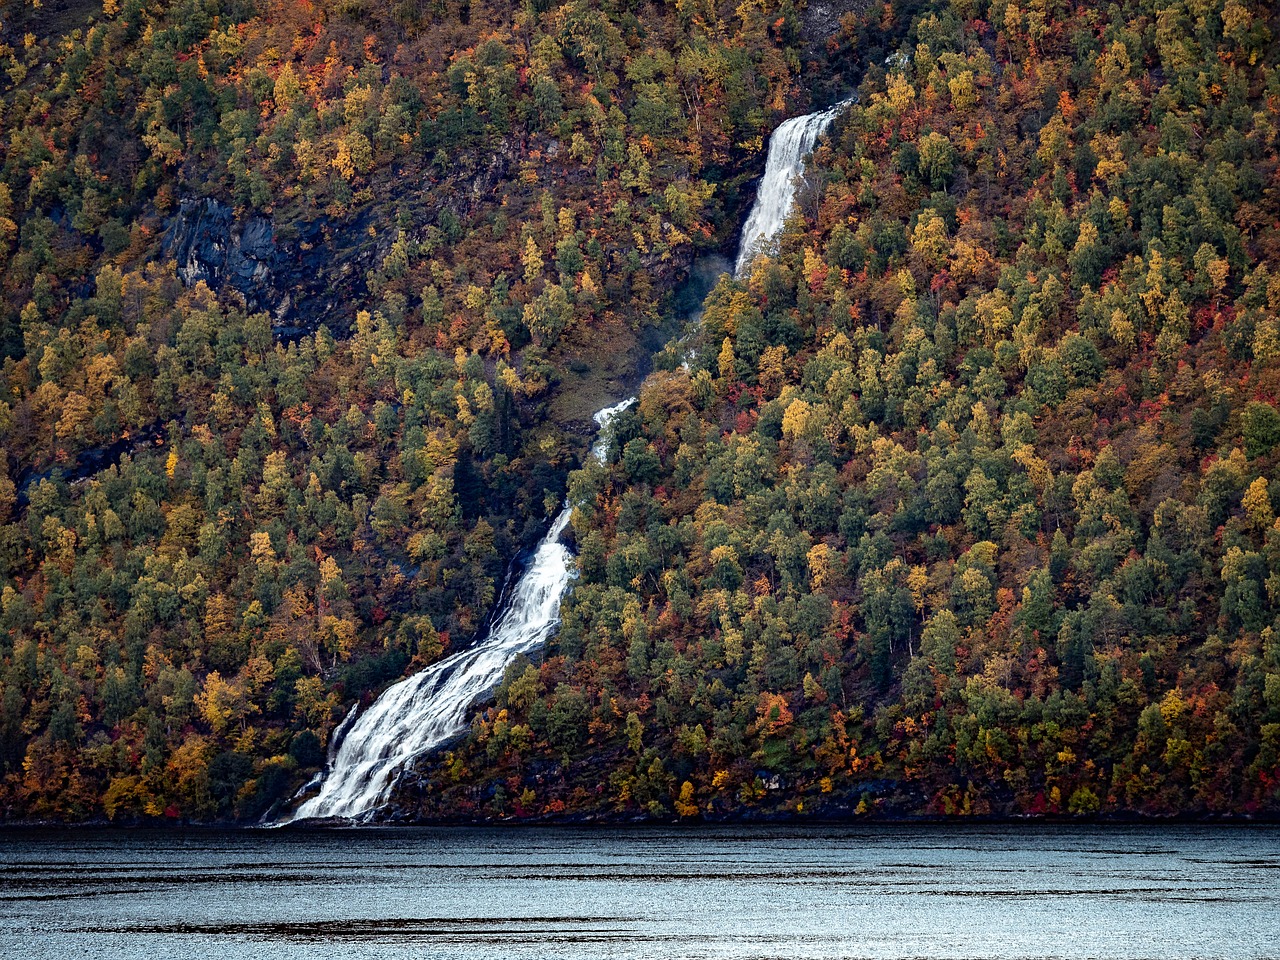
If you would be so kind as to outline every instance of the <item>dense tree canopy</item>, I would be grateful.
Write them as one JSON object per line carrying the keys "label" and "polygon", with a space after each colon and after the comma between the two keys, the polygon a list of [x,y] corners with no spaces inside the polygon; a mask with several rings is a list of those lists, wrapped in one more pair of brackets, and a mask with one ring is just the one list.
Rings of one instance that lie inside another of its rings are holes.
{"label": "dense tree canopy", "polygon": [[[423,764],[396,801],[409,816],[997,814],[1270,814],[1280,806],[1280,142],[1280,21],[1266,3],[1130,0],[1102,7],[1057,0],[904,0],[845,15],[815,47],[802,9],[786,2],[606,2],[107,0],[101,7],[67,3],[45,22],[24,7],[1,28],[0,322],[0,815],[9,818],[255,818],[317,771],[339,719],[391,681],[472,639],[488,620],[509,562],[569,495],[579,576],[547,656],[515,664],[463,743]],[[695,250],[730,246],[771,127],[858,75],[858,98],[814,155],[780,246],[707,297],[694,358],[673,344],[616,428],[605,465],[583,460],[586,414],[618,392]],[[287,332],[224,283],[200,281],[163,253],[184,201],[209,196],[279,237],[318,237],[346,305],[322,325]]]}
{"label": "dense tree canopy", "polygon": [[495,705],[413,801],[432,817],[460,808],[532,815],[571,811],[690,817],[769,813],[1275,815],[1280,808],[1280,353],[1276,352],[1279,86],[1275,9],[1260,4],[1132,1],[1109,6],[952,0],[920,11],[898,53],[866,75],[859,98],[814,157],[780,250],[708,297],[697,361],[654,374],[620,428],[609,465],[572,476],[581,577],[547,661],[511,671]]}

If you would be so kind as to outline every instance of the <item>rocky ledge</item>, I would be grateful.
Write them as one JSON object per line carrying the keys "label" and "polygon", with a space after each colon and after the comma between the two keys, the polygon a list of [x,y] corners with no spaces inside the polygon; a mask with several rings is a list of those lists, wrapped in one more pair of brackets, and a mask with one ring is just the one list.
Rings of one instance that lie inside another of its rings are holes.
{"label": "rocky ledge", "polygon": [[[380,237],[369,235],[370,211],[339,224],[325,218],[291,224],[287,241],[281,238],[271,218],[259,215],[238,218],[233,208],[213,198],[188,198],[181,201],[177,214],[171,218],[164,239],[164,253],[177,262],[178,274],[189,287],[201,281],[217,292],[237,291],[244,299],[248,311],[269,313],[278,334],[315,329],[326,323],[333,329],[344,329],[350,322],[351,304],[364,293],[366,271],[378,261]],[[355,237],[363,238],[361,243],[343,242]]]}

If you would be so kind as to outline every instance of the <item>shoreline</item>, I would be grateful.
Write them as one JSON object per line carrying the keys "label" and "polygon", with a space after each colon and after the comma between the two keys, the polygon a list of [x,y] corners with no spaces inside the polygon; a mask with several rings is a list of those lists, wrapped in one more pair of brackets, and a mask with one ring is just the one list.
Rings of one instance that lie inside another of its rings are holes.
{"label": "shoreline", "polygon": [[68,821],[38,820],[0,821],[0,836],[6,832],[99,830],[108,831],[199,831],[301,833],[353,830],[358,831],[432,829],[580,829],[598,831],[675,828],[692,833],[730,828],[775,829],[806,828],[974,826],[999,827],[1059,827],[1204,826],[1209,827],[1280,826],[1280,814],[1171,814],[1165,816],[1121,813],[1089,816],[1030,814],[949,816],[929,814],[892,816],[868,814],[843,817],[772,816],[662,819],[621,815],[478,818],[473,817],[391,820],[365,824],[335,821],[302,821],[280,825],[228,821],[176,821],[164,819],[121,821],[104,820]]}

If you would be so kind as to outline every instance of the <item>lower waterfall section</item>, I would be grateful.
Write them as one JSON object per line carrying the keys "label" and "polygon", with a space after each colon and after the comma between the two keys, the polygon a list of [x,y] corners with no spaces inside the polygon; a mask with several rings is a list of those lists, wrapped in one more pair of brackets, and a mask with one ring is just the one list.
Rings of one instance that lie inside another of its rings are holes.
{"label": "lower waterfall section", "polygon": [[[476,645],[453,654],[387,689],[346,731],[315,796],[302,803],[288,820],[337,819],[360,821],[368,818],[386,799],[397,774],[408,762],[467,730],[469,707],[498,685],[508,664],[519,655],[539,649],[553,634],[558,624],[561,600],[576,573],[571,552],[559,541],[569,522],[573,506],[567,503],[556,517],[515,586],[507,606],[496,619],[486,637]],[[607,448],[609,423],[636,400],[632,398],[598,411],[593,417],[600,429],[591,453],[601,460]]]}

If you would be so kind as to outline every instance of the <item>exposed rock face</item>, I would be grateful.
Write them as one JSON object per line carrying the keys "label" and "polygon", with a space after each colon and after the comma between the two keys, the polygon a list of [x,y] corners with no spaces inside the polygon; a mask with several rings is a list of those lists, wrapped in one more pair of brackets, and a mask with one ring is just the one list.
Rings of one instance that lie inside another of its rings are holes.
{"label": "exposed rock face", "polygon": [[163,242],[165,254],[177,261],[179,277],[189,286],[202,281],[219,293],[234,289],[243,296],[248,310],[269,312],[278,334],[317,329],[323,322],[336,331],[348,327],[356,302],[365,292],[365,273],[376,261],[379,238],[369,236],[367,215],[336,227],[346,240],[357,239],[350,246],[334,240],[335,225],[325,218],[291,225],[291,239],[282,242],[271,219],[260,215],[238,220],[232,208],[211,197],[182,199],[178,212],[171,220]]}
{"label": "exposed rock face", "polygon": [[314,220],[281,222],[258,214],[238,219],[234,208],[213,198],[185,198],[168,224],[163,242],[164,254],[177,262],[178,274],[189,287],[202,280],[219,294],[234,290],[243,296],[250,312],[268,311],[278,335],[286,337],[327,325],[335,334],[347,330],[366,297],[368,271],[382,261],[396,236],[398,214],[404,214],[417,227],[438,223],[445,210],[462,220],[492,200],[496,188],[507,178],[519,153],[517,142],[508,138],[483,157],[459,162],[457,171],[439,180],[414,180],[390,173],[370,186],[379,200],[341,220],[322,215]]}
{"label": "exposed rock face", "polygon": [[270,223],[265,218],[254,217],[243,227],[235,221],[232,209],[211,198],[182,200],[178,214],[171,223],[164,245],[165,253],[177,260],[179,277],[189,286],[201,281],[218,290],[226,279],[248,299],[254,287],[269,276],[276,249]]}
{"label": "exposed rock face", "polygon": [[211,287],[219,289],[226,281],[248,297],[268,279],[278,253],[270,221],[263,217],[252,217],[242,225],[235,221],[232,209],[211,198],[182,200],[179,213],[166,239],[166,252],[178,262],[178,274],[188,286],[202,280]]}
{"label": "exposed rock face", "polygon": [[[163,239],[164,255],[176,261],[178,275],[188,287],[202,281],[220,295],[234,291],[243,297],[248,311],[270,313],[277,336],[288,338],[326,325],[335,335],[348,331],[357,310],[367,307],[368,273],[383,261],[398,233],[397,222],[413,223],[407,234],[412,239],[420,239],[423,227],[440,224],[446,214],[464,221],[495,200],[495,192],[511,175],[522,149],[518,141],[508,138],[482,157],[460,160],[458,170],[440,179],[387,176],[371,185],[375,202],[340,219],[322,215],[312,220],[284,220],[256,214],[238,218],[233,207],[214,198],[185,197],[168,222]],[[672,288],[682,280],[693,259],[694,249],[687,243],[675,243],[666,258],[645,253],[640,259],[653,284]],[[561,153],[560,145],[553,140],[546,148],[551,157]],[[571,178],[588,177],[579,167],[565,173]],[[675,227],[665,222],[663,231],[669,238]]]}
{"label": "exposed rock face", "polygon": [[[877,61],[888,51],[881,49],[874,53],[863,48],[863,35],[843,34],[842,21],[847,15],[863,15],[873,6],[871,0],[809,0],[801,15],[802,60],[808,65],[806,77],[814,106],[848,99],[861,82],[866,63]],[[890,37],[901,33],[911,17],[900,17],[881,39],[896,44]]]}
{"label": "exposed rock face", "polygon": [[870,0],[811,0],[801,15],[801,31],[806,47],[807,52],[814,56],[820,55],[827,40],[839,31],[841,18],[848,14],[863,14],[871,5]]}

